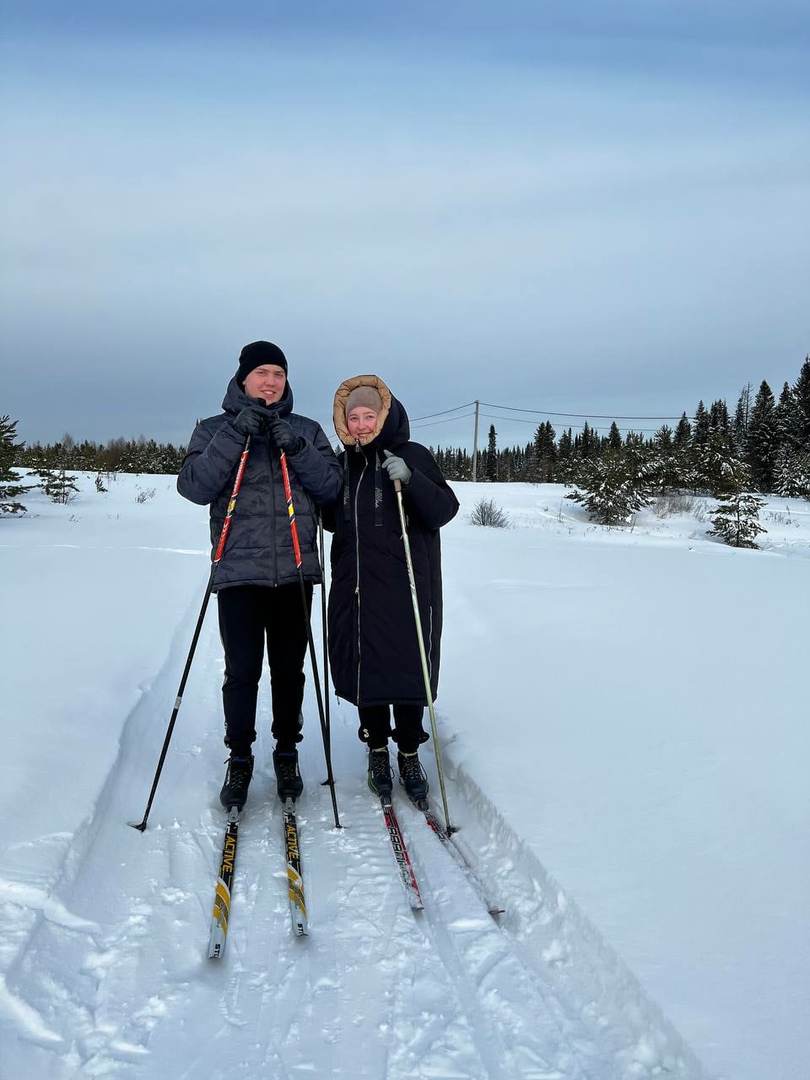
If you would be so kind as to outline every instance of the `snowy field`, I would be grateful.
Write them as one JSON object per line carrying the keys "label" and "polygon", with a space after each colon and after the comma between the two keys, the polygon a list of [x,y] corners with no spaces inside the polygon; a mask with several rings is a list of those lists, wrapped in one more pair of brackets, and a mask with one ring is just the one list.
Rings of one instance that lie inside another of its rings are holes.
{"label": "snowy field", "polygon": [[[268,695],[261,697],[256,776],[242,822],[227,954],[219,963],[204,956],[225,817],[216,800],[224,772],[220,696],[222,665],[213,602],[209,612],[146,833],[126,827],[142,815],[208,577],[206,512],[177,497],[171,476],[121,476],[101,495],[84,475],[79,496],[66,507],[29,492],[26,518],[0,518],[4,769],[0,800],[0,1078],[36,1080],[115,1076],[135,1080],[610,1080],[802,1080],[808,1073],[810,830],[807,682],[810,581],[810,503],[769,499],[761,551],[732,550],[709,538],[705,499],[664,517],[649,509],[622,531],[593,526],[559,486],[455,484],[463,510],[443,532],[446,623],[438,713],[451,816],[492,902],[504,909],[497,923],[415,810],[401,798],[396,803],[425,899],[424,913],[409,911],[376,801],[367,792],[353,709],[330,699],[341,831],[334,829],[314,695],[308,695],[301,769],[308,787],[298,809],[311,936],[292,937],[286,900],[281,814],[271,780]],[[482,495],[509,514],[509,529],[476,529],[466,517]],[[440,806],[432,752],[423,754]],[[320,651],[319,594],[313,621]]]}

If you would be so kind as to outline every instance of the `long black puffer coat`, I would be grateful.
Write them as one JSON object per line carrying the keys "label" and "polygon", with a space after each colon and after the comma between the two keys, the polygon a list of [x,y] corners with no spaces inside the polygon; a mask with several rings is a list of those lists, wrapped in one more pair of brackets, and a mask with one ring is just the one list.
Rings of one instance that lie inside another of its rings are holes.
{"label": "long black puffer coat", "polygon": [[[438,687],[442,609],[440,529],[456,515],[459,504],[427,448],[409,440],[409,422],[405,410],[377,376],[359,376],[343,383],[336,393],[334,415],[336,429],[347,450],[338,456],[344,475],[343,498],[323,513],[326,527],[335,529],[331,549],[331,580],[328,613],[330,667],[337,695],[359,706],[396,703],[418,705],[427,704],[402,532],[394,485],[381,466],[384,449],[402,458],[413,472],[402,492],[433,699]],[[374,432],[355,442],[345,424],[345,404],[349,394],[357,385],[370,385],[379,391],[384,405]]]}
{"label": "long black puffer coat", "polygon": [[[264,434],[253,438],[223,557],[217,568],[213,591],[235,585],[275,586],[296,583],[298,576],[279,454]],[[234,376],[229,383],[223,403],[224,412],[197,423],[176,483],[179,493],[194,503],[210,506],[210,530],[212,547],[217,548],[245,439],[231,426],[234,418],[246,405],[258,403],[246,395]],[[342,474],[338,460],[322,428],[315,421],[292,412],[293,396],[288,382],[282,401],[267,407],[269,415],[282,416],[307,443],[301,451],[287,459],[305,581],[319,582],[322,578],[317,550],[318,504],[333,502],[341,490]]]}

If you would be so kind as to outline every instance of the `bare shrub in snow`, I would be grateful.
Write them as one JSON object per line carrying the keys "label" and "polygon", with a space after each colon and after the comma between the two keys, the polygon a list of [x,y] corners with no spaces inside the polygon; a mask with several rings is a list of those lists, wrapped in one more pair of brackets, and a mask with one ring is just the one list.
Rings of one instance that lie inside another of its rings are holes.
{"label": "bare shrub in snow", "polygon": [[477,502],[469,516],[469,522],[474,525],[499,528],[507,527],[509,523],[508,517],[504,511],[495,504],[494,500],[482,498]]}

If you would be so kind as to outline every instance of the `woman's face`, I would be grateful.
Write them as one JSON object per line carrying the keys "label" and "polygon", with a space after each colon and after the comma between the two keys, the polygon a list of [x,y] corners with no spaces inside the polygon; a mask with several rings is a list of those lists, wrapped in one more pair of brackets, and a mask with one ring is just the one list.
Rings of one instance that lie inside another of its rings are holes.
{"label": "woman's face", "polygon": [[378,414],[372,409],[366,406],[358,406],[353,408],[347,415],[346,420],[349,432],[353,438],[357,438],[366,435],[370,434],[374,431],[377,421]]}

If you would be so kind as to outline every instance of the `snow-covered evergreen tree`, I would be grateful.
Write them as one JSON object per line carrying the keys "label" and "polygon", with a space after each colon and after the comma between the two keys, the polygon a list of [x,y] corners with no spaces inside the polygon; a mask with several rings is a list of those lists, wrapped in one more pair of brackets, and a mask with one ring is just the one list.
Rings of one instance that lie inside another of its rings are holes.
{"label": "snow-covered evergreen tree", "polygon": [[554,481],[557,458],[556,433],[551,423],[547,421],[539,425],[536,430],[532,450],[532,479],[536,482],[546,483]]}
{"label": "snow-covered evergreen tree", "polygon": [[572,481],[574,472],[574,455],[572,430],[570,427],[561,433],[557,446],[557,459],[555,471],[555,479],[559,482],[568,484]]}
{"label": "snow-covered evergreen tree", "polygon": [[39,478],[39,486],[47,496],[57,503],[66,504],[74,498],[78,490],[75,482],[77,478],[67,472],[76,441],[67,433],[61,440],[51,446],[41,447],[38,443],[33,447],[30,459],[32,474]]}
{"label": "snow-covered evergreen tree", "polygon": [[810,354],[805,359],[793,389],[800,424],[798,448],[810,453]]}
{"label": "snow-covered evergreen tree", "polygon": [[700,400],[696,409],[692,431],[692,447],[699,447],[704,446],[708,441],[710,430],[710,422],[709,415],[702,400]]}
{"label": "snow-covered evergreen tree", "polygon": [[743,492],[736,492],[718,497],[718,508],[711,517],[714,528],[708,534],[719,536],[727,545],[738,547],[757,548],[756,536],[767,531],[759,522],[759,511],[765,501],[753,493]]}
{"label": "snow-covered evergreen tree", "polygon": [[575,444],[582,459],[587,459],[598,456],[599,452],[599,441],[598,432],[591,428],[587,420],[583,426],[581,435],[577,437]]}
{"label": "snow-covered evergreen tree", "polygon": [[674,432],[673,443],[676,449],[680,451],[686,450],[690,445],[692,434],[692,427],[685,413],[683,413]]}
{"label": "snow-covered evergreen tree", "polygon": [[709,412],[709,427],[711,435],[718,435],[724,438],[729,436],[731,429],[731,424],[728,409],[726,403],[723,399],[718,399],[712,403]]}
{"label": "snow-covered evergreen tree", "polygon": [[802,440],[803,416],[794,389],[785,381],[775,412],[775,421],[778,445],[777,458],[782,448],[801,449]]}
{"label": "snow-covered evergreen tree", "polygon": [[765,500],[750,492],[751,474],[744,462],[737,460],[729,465],[726,480],[726,490],[717,496],[717,508],[710,517],[714,528],[708,534],[718,536],[728,545],[738,547],[757,548],[756,536],[767,531],[759,522],[759,512]]}
{"label": "snow-covered evergreen tree", "polygon": [[729,436],[712,432],[705,446],[701,447],[694,459],[693,464],[700,488],[707,490],[714,496],[720,496],[736,489],[738,471],[745,465],[737,456]]}
{"label": "snow-covered evergreen tree", "polygon": [[810,451],[797,450],[787,446],[783,446],[778,453],[774,474],[774,481],[773,490],[775,494],[785,497],[798,497],[810,499]]}
{"label": "snow-covered evergreen tree", "polygon": [[12,421],[9,415],[2,415],[0,419],[0,514],[18,514],[26,512],[26,508],[17,498],[31,487],[21,484],[21,475],[12,468],[17,454],[23,444],[15,442],[17,421]]}
{"label": "snow-covered evergreen tree", "polygon": [[751,386],[749,382],[741,391],[736,407],[732,430],[737,455],[744,458],[747,446],[751,406]]}
{"label": "snow-covered evergreen tree", "polygon": [[653,466],[643,451],[634,447],[615,451],[609,451],[600,457],[588,459],[580,465],[576,479],[577,490],[567,494],[566,498],[582,503],[587,509],[591,519],[605,525],[627,524],[633,514],[651,501],[651,485],[654,474]]}
{"label": "snow-covered evergreen tree", "polygon": [[779,441],[777,425],[776,403],[772,392],[767,382],[763,381],[757,394],[750,416],[748,435],[748,463],[750,467],[753,486],[758,490],[764,492],[772,491],[773,487],[774,472]]}
{"label": "snow-covered evergreen tree", "polygon": [[65,505],[71,501],[79,491],[75,482],[78,477],[68,474],[64,468],[56,468],[44,467],[36,470],[36,474],[40,479],[40,486],[45,494],[55,502]]}
{"label": "snow-covered evergreen tree", "polygon": [[496,430],[494,425],[490,425],[488,437],[488,444],[485,456],[485,467],[484,472],[487,481],[493,482],[498,479],[498,464],[497,435]]}
{"label": "snow-covered evergreen tree", "polygon": [[687,485],[687,461],[685,448],[676,444],[676,437],[669,425],[663,425],[655,434],[651,446],[652,481],[661,493],[676,490]]}

